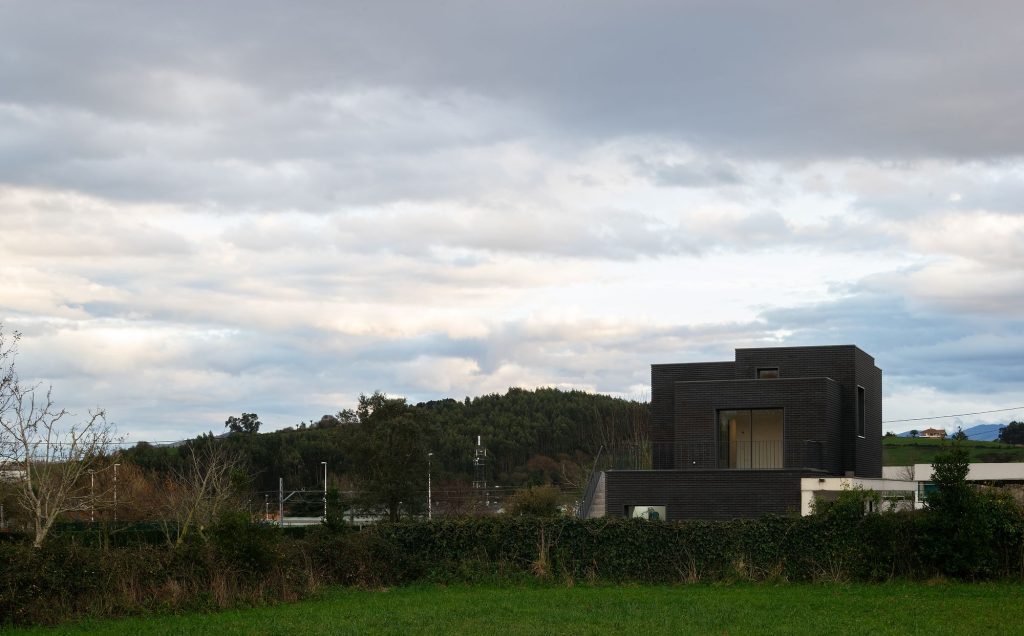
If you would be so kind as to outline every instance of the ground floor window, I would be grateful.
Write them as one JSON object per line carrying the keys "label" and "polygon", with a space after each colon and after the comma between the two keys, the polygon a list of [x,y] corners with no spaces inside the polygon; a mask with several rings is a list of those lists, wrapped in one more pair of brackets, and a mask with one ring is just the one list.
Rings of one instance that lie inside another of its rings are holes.
{"label": "ground floor window", "polygon": [[662,505],[632,505],[626,507],[626,513],[629,518],[640,518],[653,521],[661,521],[666,520],[666,506]]}
{"label": "ground floor window", "polygon": [[783,409],[739,409],[735,410],[719,410],[718,415],[719,422],[718,441],[718,464],[720,468],[761,469],[783,468]]}

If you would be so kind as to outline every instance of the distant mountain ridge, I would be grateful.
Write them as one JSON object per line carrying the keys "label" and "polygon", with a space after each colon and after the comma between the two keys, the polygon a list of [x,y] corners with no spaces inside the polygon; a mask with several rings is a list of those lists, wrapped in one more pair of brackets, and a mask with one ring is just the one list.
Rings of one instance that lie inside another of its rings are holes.
{"label": "distant mountain ridge", "polygon": [[968,436],[968,439],[980,441],[994,441],[998,440],[1000,430],[1005,428],[1006,424],[980,424],[964,429],[965,434]]}
{"label": "distant mountain ridge", "polygon": [[[969,440],[980,441],[998,441],[1000,429],[1005,428],[1006,424],[996,423],[991,424],[979,424],[963,429]],[[947,435],[951,436],[957,429],[946,427]],[[911,437],[909,431],[896,435],[899,437]]]}

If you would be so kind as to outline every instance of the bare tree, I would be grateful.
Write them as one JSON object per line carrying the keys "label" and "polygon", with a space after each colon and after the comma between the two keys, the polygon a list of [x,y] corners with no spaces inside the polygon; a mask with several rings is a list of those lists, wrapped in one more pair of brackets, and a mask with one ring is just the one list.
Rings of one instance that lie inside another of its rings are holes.
{"label": "bare tree", "polygon": [[76,424],[65,424],[72,414],[55,406],[50,387],[42,394],[39,385],[25,386],[19,380],[14,363],[17,353],[18,332],[7,337],[0,328],[0,458],[7,470],[17,472],[14,489],[17,503],[25,510],[33,526],[35,547],[39,547],[60,515],[68,512],[94,509],[107,498],[105,492],[96,493],[86,475],[100,463],[109,445],[115,441],[113,426],[107,422],[103,410],[90,411],[88,419]]}
{"label": "bare tree", "polygon": [[182,545],[192,528],[205,539],[205,531],[224,510],[240,504],[239,496],[242,461],[240,456],[215,440],[203,438],[187,446],[187,458],[183,467],[174,470],[166,479],[161,492],[161,500],[158,505],[161,509],[168,541],[175,535],[175,545]]}
{"label": "bare tree", "polygon": [[901,480],[910,481],[915,481],[915,470],[914,465],[907,465],[905,466],[901,466],[897,472],[897,479]]}
{"label": "bare tree", "polygon": [[632,469],[649,469],[651,465],[651,444],[650,439],[648,405],[642,398],[633,401],[623,410],[617,410],[610,413],[595,412],[595,421],[588,445],[591,455],[595,456],[602,447],[610,466]]}
{"label": "bare tree", "polygon": [[646,398],[634,402],[630,407],[627,415],[628,421],[628,445],[629,466],[633,469],[648,470],[652,468],[652,447],[650,435],[649,409]]}

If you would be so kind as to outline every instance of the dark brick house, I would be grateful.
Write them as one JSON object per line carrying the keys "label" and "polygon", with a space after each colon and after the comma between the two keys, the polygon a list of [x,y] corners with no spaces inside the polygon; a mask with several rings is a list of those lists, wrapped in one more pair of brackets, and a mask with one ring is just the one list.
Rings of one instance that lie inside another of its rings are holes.
{"label": "dark brick house", "polygon": [[872,357],[853,345],[830,346],[736,349],[734,361],[652,365],[650,420],[654,470],[611,470],[603,475],[604,514],[608,516],[641,516],[668,519],[720,519],[799,512],[801,504],[801,477],[882,477],[882,374]]}

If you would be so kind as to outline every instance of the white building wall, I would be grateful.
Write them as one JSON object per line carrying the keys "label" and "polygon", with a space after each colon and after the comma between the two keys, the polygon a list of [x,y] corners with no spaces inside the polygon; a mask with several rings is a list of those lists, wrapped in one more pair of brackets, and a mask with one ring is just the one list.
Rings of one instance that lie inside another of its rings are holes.
{"label": "white building wall", "polygon": [[[883,479],[866,479],[842,477],[814,478],[801,478],[801,513],[806,516],[810,513],[815,491],[834,492],[859,487],[879,492],[910,491],[914,492],[914,508],[923,508],[923,501],[919,499],[920,484],[931,481],[933,476],[932,464],[916,464],[912,466],[883,466]],[[1024,461],[1013,463],[970,463],[967,481],[1024,481]],[[912,475],[913,479],[906,479]]]}
{"label": "white building wall", "polygon": [[[1024,462],[1009,462],[1007,463],[970,463],[967,479],[971,481],[1013,481],[1024,480]],[[914,480],[921,482],[931,481],[933,476],[933,469],[931,464],[914,464]]]}

